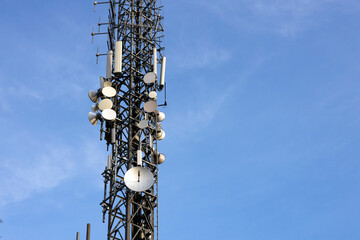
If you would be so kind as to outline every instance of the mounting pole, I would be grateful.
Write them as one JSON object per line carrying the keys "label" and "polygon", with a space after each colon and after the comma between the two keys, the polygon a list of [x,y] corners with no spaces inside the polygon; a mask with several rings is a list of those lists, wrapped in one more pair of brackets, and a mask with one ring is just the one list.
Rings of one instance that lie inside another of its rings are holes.
{"label": "mounting pole", "polygon": [[86,240],[90,240],[90,231],[91,225],[89,222],[87,225],[86,238]]}

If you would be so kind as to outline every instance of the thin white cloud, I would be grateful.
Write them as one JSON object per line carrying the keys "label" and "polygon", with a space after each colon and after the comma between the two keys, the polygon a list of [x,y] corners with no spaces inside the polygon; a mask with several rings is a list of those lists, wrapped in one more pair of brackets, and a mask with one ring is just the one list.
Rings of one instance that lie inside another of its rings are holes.
{"label": "thin white cloud", "polygon": [[[0,109],[4,111],[5,112],[9,110],[12,106],[12,100],[15,99],[29,100],[30,99],[37,100],[42,100],[43,98],[39,91],[28,86],[23,83],[24,82],[18,81],[10,81],[3,78],[4,79],[0,79]],[[0,71],[0,75],[5,76],[7,75],[5,73]]]}
{"label": "thin white cloud", "polygon": [[177,137],[185,137],[187,138],[196,136],[200,132],[205,129],[218,117],[223,121],[223,116],[218,116],[220,111],[225,105],[231,96],[241,93],[241,88],[251,77],[264,62],[267,59],[259,56],[249,63],[249,65],[245,67],[242,73],[233,78],[231,84],[228,84],[227,87],[215,89],[207,84],[206,81],[199,81],[197,89],[202,89],[202,90],[192,94],[197,97],[190,105],[190,101],[182,102],[180,103],[187,103],[179,106],[173,106],[178,109],[169,118],[166,124],[164,125],[166,131],[166,128],[171,129],[171,134]]}
{"label": "thin white cloud", "polygon": [[252,31],[265,31],[277,33],[284,36],[292,36],[318,23],[321,19],[321,13],[331,10],[350,10],[355,8],[359,9],[359,3],[352,0],[240,0],[235,2],[230,0],[216,1],[209,0],[211,1],[200,1],[204,8],[208,8],[224,21],[227,22],[233,26]]}
{"label": "thin white cloud", "polygon": [[71,154],[71,150],[65,146],[54,145],[54,146],[42,144],[38,149],[33,149],[34,152],[39,152],[36,154],[28,153],[30,154],[19,157],[15,156],[11,158],[3,159],[0,165],[2,173],[0,177],[0,206],[9,203],[23,200],[35,193],[50,189],[59,185],[59,183],[68,178],[74,173],[74,163]]}
{"label": "thin white cloud", "polygon": [[37,74],[29,79],[32,84],[32,88],[40,89],[37,91],[42,93],[41,98],[53,98],[66,96],[69,97],[75,97],[80,93],[84,93],[87,91],[80,86],[91,78],[95,80],[99,78],[88,69],[92,69],[80,58],[86,56],[85,49],[76,49],[73,55],[70,56],[65,53],[53,51],[49,51],[36,45],[29,46],[23,46],[22,52],[25,54],[28,53],[28,49],[32,49],[33,56],[29,56],[33,62],[32,65],[32,71]]}
{"label": "thin white cloud", "polygon": [[184,45],[181,47],[182,51],[175,54],[173,54],[173,64],[180,68],[191,69],[201,68],[227,61],[231,58],[231,54],[229,50],[224,48],[219,47],[207,41],[198,41],[198,44],[192,44],[191,48],[187,47]]}
{"label": "thin white cloud", "polygon": [[[32,134],[33,138],[26,134],[9,139],[9,144],[23,146],[20,152],[14,152],[11,157],[7,156],[3,157],[0,162],[0,207],[3,207],[10,203],[22,201],[39,193],[45,192],[57,187],[62,184],[67,180],[76,177],[86,176],[86,172],[100,174],[104,168],[106,161],[104,160],[106,156],[102,154],[101,147],[105,149],[103,145],[90,142],[82,141],[82,144],[76,146],[55,141],[42,139],[41,141],[35,138],[36,134]],[[90,183],[100,187],[101,181],[99,184]]]}
{"label": "thin white cloud", "polygon": [[[1,81],[0,91],[4,98],[8,99],[13,96],[18,97],[30,97],[36,100],[44,100],[58,98],[76,98],[84,96],[89,89],[83,89],[92,78],[96,84],[98,77],[95,73],[95,52],[96,46],[91,46],[91,38],[90,34],[91,28],[87,23],[78,22],[75,17],[64,16],[62,13],[52,16],[55,28],[47,28],[40,39],[30,34],[25,41],[20,44],[14,45],[12,52],[7,59],[5,66],[0,67],[0,83]],[[13,34],[15,38],[23,38],[21,34],[15,31]],[[14,29],[9,27],[9,32]],[[67,41],[64,39],[72,39]]]}
{"label": "thin white cloud", "polygon": [[[29,64],[21,73],[11,76],[9,71],[0,70],[1,75],[0,84],[0,109],[4,111],[8,111],[14,108],[14,104],[19,103],[20,100],[27,100],[40,101],[52,99],[58,99],[62,101],[70,100],[79,102],[86,98],[86,93],[89,89],[82,87],[88,85],[89,79],[94,85],[98,83],[98,76],[92,71],[92,67],[81,61],[81,56],[85,55],[85,49],[80,50],[71,57],[62,52],[50,51],[43,49],[35,44],[27,43],[27,46],[22,45],[18,53],[28,60]],[[31,54],[27,49],[32,49]]]}
{"label": "thin white cloud", "polygon": [[99,143],[98,139],[93,139],[89,140],[85,140],[83,144],[83,148],[82,151],[84,152],[84,156],[86,160],[84,165],[93,171],[102,172],[100,171],[104,170],[105,164],[107,161],[107,157],[106,146],[105,142]]}

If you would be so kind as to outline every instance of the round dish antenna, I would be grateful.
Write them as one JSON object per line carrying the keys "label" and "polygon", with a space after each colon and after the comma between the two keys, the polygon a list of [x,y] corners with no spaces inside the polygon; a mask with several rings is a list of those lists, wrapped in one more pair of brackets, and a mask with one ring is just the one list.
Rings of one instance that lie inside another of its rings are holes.
{"label": "round dish antenna", "polygon": [[143,80],[146,84],[151,84],[155,82],[157,77],[155,73],[154,72],[150,72],[146,74],[145,75],[144,77]]}
{"label": "round dish antenna", "polygon": [[156,100],[157,96],[157,93],[155,91],[151,91],[149,94],[149,98],[152,99]]}
{"label": "round dish antenna", "polygon": [[124,178],[125,183],[128,188],[134,191],[139,192],[147,190],[153,185],[154,181],[154,177],[150,170],[147,169],[143,167],[138,166],[130,169],[125,173]]}
{"label": "round dish antenna", "polygon": [[144,128],[148,127],[148,120],[141,120],[139,123],[139,127],[140,129],[144,129]]}
{"label": "round dish antenna", "polygon": [[157,105],[156,101],[151,100],[147,102],[146,102],[144,106],[145,111],[149,113],[152,112],[153,112],[157,109],[158,105]]}
{"label": "round dish antenna", "polygon": [[103,100],[99,102],[98,107],[101,111],[105,110],[106,109],[111,109],[113,106],[113,102],[109,99],[103,99]]}
{"label": "round dish antenna", "polygon": [[116,112],[114,110],[110,109],[106,109],[102,111],[102,117],[106,120],[110,121],[114,121],[116,118]]}
{"label": "round dish antenna", "polygon": [[109,86],[105,86],[105,85],[104,83],[104,88],[102,90],[102,94],[105,96],[111,98],[109,97],[114,97],[116,95],[116,91],[113,87]]}

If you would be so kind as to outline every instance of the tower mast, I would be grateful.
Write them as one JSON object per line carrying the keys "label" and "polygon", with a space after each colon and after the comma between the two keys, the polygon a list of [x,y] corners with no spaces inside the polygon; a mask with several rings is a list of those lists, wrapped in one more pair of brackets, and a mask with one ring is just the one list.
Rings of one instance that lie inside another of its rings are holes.
{"label": "tower mast", "polygon": [[[164,34],[162,11],[156,0],[110,0],[106,2],[94,2],[95,7],[100,4],[107,4],[109,7],[107,23],[98,23],[99,29],[107,27],[107,31],[101,32],[92,32],[92,36],[99,35],[107,35],[107,52],[96,56],[107,55],[106,77],[100,77],[100,90],[89,92],[89,98],[97,104],[92,107],[93,111],[103,111],[99,113],[89,113],[89,120],[94,125],[99,121],[101,122],[100,139],[104,137],[109,153],[105,170],[102,174],[104,178],[104,199],[101,203],[103,210],[103,222],[107,222],[108,229],[107,240],[151,240],[158,239],[158,167],[165,159],[165,155],[158,152],[158,141],[163,139],[165,135],[160,122],[165,118],[165,114],[158,110],[158,106],[166,106],[166,101],[162,104],[158,104],[158,94],[164,92],[165,63],[163,40]],[[158,74],[157,65],[161,65],[161,70]]]}

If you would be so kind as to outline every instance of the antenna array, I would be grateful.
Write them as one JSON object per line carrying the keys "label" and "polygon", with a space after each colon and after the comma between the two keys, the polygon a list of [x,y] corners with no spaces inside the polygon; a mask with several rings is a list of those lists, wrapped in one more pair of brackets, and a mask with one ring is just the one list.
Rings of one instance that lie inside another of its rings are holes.
{"label": "antenna array", "polygon": [[[158,5],[156,0],[110,0],[106,2],[94,2],[95,9],[99,4],[109,5],[108,22],[98,22],[99,31],[95,33],[95,27],[93,28],[92,37],[99,35],[107,35],[107,53],[96,53],[96,57],[107,56],[106,77],[100,77],[100,88],[96,91],[89,91],[89,97],[95,104],[88,116],[91,124],[96,125],[100,120],[100,140],[105,139],[109,153],[106,168],[102,174],[104,178],[104,199],[101,203],[103,210],[103,222],[107,222],[108,226],[107,240],[151,240],[158,239],[158,165],[165,161],[165,155],[158,152],[158,141],[164,139],[165,133],[161,124],[166,115],[159,111],[158,106],[167,106],[166,99],[162,104],[158,104],[158,94],[165,92],[165,68],[166,60],[162,44],[164,36],[163,19],[161,12],[163,7]],[[162,66],[158,74],[158,64]],[[101,32],[104,27],[108,27],[105,31]]]}

